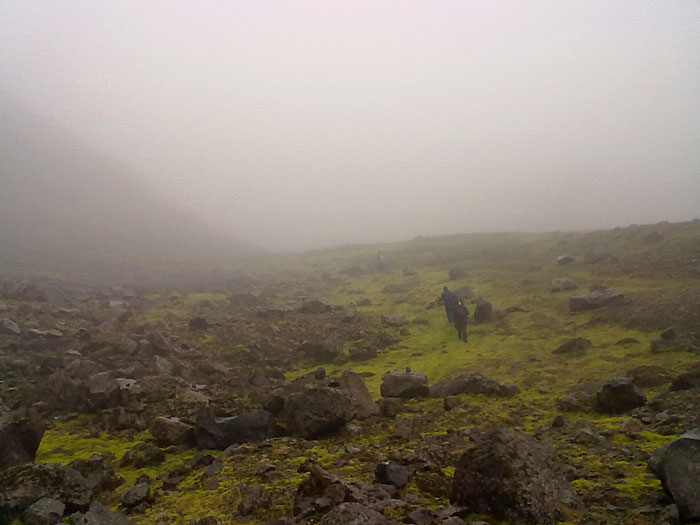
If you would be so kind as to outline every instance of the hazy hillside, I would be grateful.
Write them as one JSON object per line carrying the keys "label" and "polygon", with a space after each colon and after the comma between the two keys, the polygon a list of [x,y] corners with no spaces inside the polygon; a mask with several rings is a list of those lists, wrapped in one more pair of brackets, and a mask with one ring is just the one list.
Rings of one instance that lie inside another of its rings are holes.
{"label": "hazy hillside", "polygon": [[251,249],[211,229],[196,218],[175,207],[142,182],[143,177],[126,166],[93,150],[70,133],[56,125],[0,102],[0,153],[2,160],[0,179],[0,264],[28,271],[47,271],[94,277],[131,277],[210,266],[230,261],[231,257]]}

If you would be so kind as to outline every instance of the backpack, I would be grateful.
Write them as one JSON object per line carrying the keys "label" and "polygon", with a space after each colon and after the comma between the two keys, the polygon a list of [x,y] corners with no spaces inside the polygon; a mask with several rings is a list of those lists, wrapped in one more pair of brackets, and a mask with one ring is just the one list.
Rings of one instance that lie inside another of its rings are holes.
{"label": "backpack", "polygon": [[457,316],[460,317],[466,317],[468,314],[468,309],[463,305],[458,305],[456,312]]}

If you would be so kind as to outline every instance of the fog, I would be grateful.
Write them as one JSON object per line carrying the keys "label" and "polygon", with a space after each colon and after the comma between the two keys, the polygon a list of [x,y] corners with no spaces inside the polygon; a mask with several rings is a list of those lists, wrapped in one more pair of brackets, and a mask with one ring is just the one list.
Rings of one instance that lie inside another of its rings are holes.
{"label": "fog", "polygon": [[[81,151],[92,160],[81,181],[90,179],[90,193],[79,201],[94,201],[101,192],[98,209],[75,216],[95,224],[104,219],[101,208],[113,206],[106,232],[115,224],[117,214],[135,216],[126,196],[115,199],[115,186],[160,202],[143,222],[153,224],[155,214],[178,236],[179,224],[189,223],[270,250],[289,250],[462,232],[579,230],[690,219],[700,214],[700,2],[682,1],[206,2],[5,0],[0,4],[0,89],[8,114],[26,115],[25,141],[4,140],[18,127],[5,125],[1,154],[16,153],[13,163],[3,162],[4,196],[31,215],[40,202],[18,184],[29,175],[22,163],[63,142],[46,134],[70,138],[70,151]],[[72,187],[83,186],[72,174],[81,171],[82,153],[71,154],[71,162],[44,167],[54,185],[39,184],[50,200],[61,203]],[[58,220],[40,217],[30,229],[39,230]],[[130,231],[140,229],[138,220],[123,227]]]}

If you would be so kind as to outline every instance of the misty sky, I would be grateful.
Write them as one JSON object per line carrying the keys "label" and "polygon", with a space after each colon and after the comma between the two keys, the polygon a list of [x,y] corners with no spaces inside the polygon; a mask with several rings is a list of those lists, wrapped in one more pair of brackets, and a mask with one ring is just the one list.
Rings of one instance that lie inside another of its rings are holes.
{"label": "misty sky", "polygon": [[670,220],[687,220],[700,215],[700,2],[695,0],[409,1],[135,1],[1,0],[0,5],[0,92],[16,104],[53,120],[96,149],[135,168],[160,194],[223,230],[269,249],[301,249],[354,242],[386,241],[457,232],[585,229]]}

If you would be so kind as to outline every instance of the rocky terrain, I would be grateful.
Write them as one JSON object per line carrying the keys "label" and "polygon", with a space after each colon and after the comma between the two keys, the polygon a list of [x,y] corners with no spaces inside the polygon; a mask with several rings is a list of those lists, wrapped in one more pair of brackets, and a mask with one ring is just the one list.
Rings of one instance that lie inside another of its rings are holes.
{"label": "rocky terrain", "polygon": [[[268,255],[220,277],[135,287],[0,272],[0,523],[111,523],[412,524],[694,523],[700,519],[700,221],[686,223],[637,226],[593,233],[503,234],[421,238],[393,245],[348,247],[293,255]],[[445,285],[460,293],[471,311],[467,345],[458,340],[436,298]]]}

